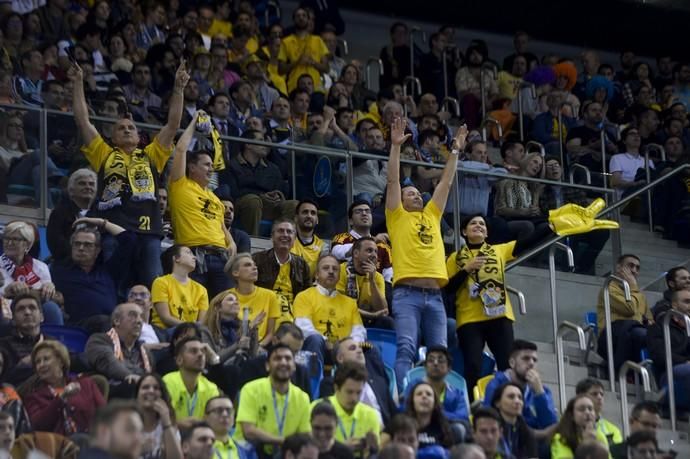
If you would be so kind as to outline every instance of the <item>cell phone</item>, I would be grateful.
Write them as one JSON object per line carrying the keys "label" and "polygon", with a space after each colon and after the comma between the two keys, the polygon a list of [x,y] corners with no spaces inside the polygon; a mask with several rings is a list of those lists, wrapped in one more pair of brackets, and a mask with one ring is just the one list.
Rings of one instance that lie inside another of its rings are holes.
{"label": "cell phone", "polygon": [[73,48],[70,46],[65,49],[65,51],[71,63],[77,65],[77,61],[73,51]]}

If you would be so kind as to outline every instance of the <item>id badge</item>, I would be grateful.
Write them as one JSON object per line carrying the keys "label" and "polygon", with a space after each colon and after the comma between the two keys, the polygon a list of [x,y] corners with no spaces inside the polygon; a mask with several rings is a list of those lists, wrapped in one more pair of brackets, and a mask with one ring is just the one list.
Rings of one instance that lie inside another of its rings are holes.
{"label": "id badge", "polygon": [[475,283],[470,286],[469,294],[470,298],[475,299],[479,296],[480,286],[478,283]]}

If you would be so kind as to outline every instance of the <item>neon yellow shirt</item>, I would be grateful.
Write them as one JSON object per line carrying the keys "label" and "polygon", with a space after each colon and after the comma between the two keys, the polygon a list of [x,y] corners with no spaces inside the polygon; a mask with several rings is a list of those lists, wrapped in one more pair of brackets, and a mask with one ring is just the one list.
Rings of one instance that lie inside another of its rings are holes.
{"label": "neon yellow shirt", "polygon": [[[376,435],[377,441],[380,440],[381,425],[378,414],[375,409],[361,402],[356,404],[353,411],[350,415],[339,404],[335,395],[328,397],[329,401],[334,408],[338,417],[338,421],[336,429],[335,439],[341,443],[345,443],[352,438],[364,438],[370,431]],[[317,400],[312,403],[312,409],[318,404],[321,400]]]}
{"label": "neon yellow shirt", "polygon": [[193,417],[203,419],[207,402],[212,398],[221,395],[217,386],[202,375],[198,377],[196,390],[193,394],[189,394],[179,371],[166,374],[162,379],[165,384],[170,397],[171,404],[175,413],[177,420]]}
{"label": "neon yellow shirt", "polygon": [[[560,434],[556,433],[553,438],[551,442],[551,459],[570,459],[574,458],[574,452],[566,444],[562,442]],[[609,447],[606,437],[602,433],[597,430],[596,435],[596,440],[606,447],[607,451]],[[610,452],[608,457],[611,458]]]}
{"label": "neon yellow shirt", "polygon": [[237,446],[234,441],[230,436],[227,442],[224,443],[217,439],[214,443],[214,459],[239,459],[239,455]]}

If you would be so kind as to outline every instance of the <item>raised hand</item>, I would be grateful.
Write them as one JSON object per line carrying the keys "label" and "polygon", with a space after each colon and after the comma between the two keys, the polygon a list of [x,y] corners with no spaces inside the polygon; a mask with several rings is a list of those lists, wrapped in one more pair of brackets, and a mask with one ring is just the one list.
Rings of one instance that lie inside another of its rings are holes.
{"label": "raised hand", "polygon": [[468,136],[468,132],[467,125],[463,124],[457,129],[456,134],[453,140],[452,145],[452,149],[456,150],[461,151],[465,148],[467,136]]}
{"label": "raised hand", "polygon": [[70,67],[67,72],[67,76],[70,81],[77,82],[82,81],[84,76],[82,68],[75,62],[73,61]]}
{"label": "raised hand", "polygon": [[393,122],[391,129],[391,142],[393,146],[399,146],[405,143],[411,136],[411,134],[405,134],[405,129],[407,125],[407,121],[401,118],[396,118]]}
{"label": "raised hand", "polygon": [[185,88],[187,84],[190,79],[190,75],[186,68],[186,63],[185,59],[181,59],[180,64],[177,69],[175,77],[175,88],[181,90]]}

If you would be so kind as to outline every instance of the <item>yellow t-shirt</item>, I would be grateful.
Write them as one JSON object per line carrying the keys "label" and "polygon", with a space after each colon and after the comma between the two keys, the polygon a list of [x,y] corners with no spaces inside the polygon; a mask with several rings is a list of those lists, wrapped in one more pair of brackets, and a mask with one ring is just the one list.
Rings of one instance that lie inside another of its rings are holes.
{"label": "yellow t-shirt", "polygon": [[276,329],[282,322],[293,322],[294,320],[293,308],[294,296],[292,290],[292,285],[290,277],[291,272],[290,267],[290,263],[287,262],[280,265],[279,272],[274,284],[273,289],[277,296],[279,302],[280,316],[276,323]]}
{"label": "yellow t-shirt", "polygon": [[208,30],[207,34],[211,37],[215,37],[217,35],[222,35],[227,38],[231,38],[231,30],[232,30],[230,22],[221,20],[214,18],[212,23]]}
{"label": "yellow t-shirt", "polygon": [[517,92],[519,88],[519,85],[523,82],[522,78],[513,76],[513,75],[506,71],[502,71],[498,73],[498,81],[499,97],[513,99],[517,96]]}
{"label": "yellow t-shirt", "polygon": [[[472,298],[469,291],[476,280],[473,276],[468,276],[460,288],[456,296],[456,319],[458,328],[465,324],[495,319],[505,317],[514,321],[515,319],[509,296],[505,291],[505,314],[493,316],[486,316],[483,301],[478,297]],[[489,246],[485,245],[481,250],[485,252],[493,249],[495,258],[499,264],[486,263],[482,269],[486,273],[501,276],[505,271],[505,264],[514,258],[513,253],[515,240],[507,243]],[[456,256],[457,252],[453,252],[448,258],[446,262],[446,266],[449,278],[458,273],[460,269],[456,261]],[[480,249],[470,250],[473,257],[477,255]],[[479,273],[480,284],[482,284],[482,272]],[[486,284],[487,289],[492,285]]]}
{"label": "yellow t-shirt", "polygon": [[432,200],[427,203],[421,212],[407,212],[400,203],[397,208],[393,210],[385,209],[386,222],[392,246],[392,257],[394,269],[393,285],[400,281],[409,278],[429,278],[436,279],[442,288],[448,281],[448,277],[445,267],[445,255],[440,223],[442,212]]}
{"label": "yellow t-shirt", "polygon": [[328,297],[319,292],[318,287],[312,287],[301,292],[295,297],[294,310],[295,319],[304,318],[309,319],[316,330],[330,341],[336,341],[351,335],[352,328],[357,325],[362,326],[362,320],[355,300],[345,295],[337,293],[333,297]]}
{"label": "yellow t-shirt", "polygon": [[[376,436],[378,442],[380,439],[381,425],[377,411],[373,408],[361,402],[356,404],[353,411],[350,415],[340,406],[335,395],[331,395],[328,400],[334,408],[338,418],[335,437],[336,440],[342,443],[346,443],[350,438],[364,438],[368,432],[373,432]],[[315,400],[312,404],[312,410],[318,403],[322,400]]]}
{"label": "yellow t-shirt", "polygon": [[[286,437],[295,433],[307,433],[311,431],[310,420],[310,403],[309,396],[298,387],[290,383],[288,393],[284,395],[274,391],[271,385],[269,376],[246,383],[240,391],[236,421],[237,426],[234,436],[235,440],[244,440],[242,423],[248,423],[253,424],[258,428],[273,435]],[[279,419],[283,426],[282,432],[279,427]]]}
{"label": "yellow t-shirt", "polygon": [[[370,306],[372,302],[372,291],[370,282],[368,276],[355,274],[355,279],[357,286],[358,297],[357,300],[358,307]],[[347,267],[347,263],[341,263],[340,276],[338,283],[336,287],[339,292],[347,296],[347,284],[348,280]],[[385,281],[381,273],[377,271],[375,274],[375,284],[381,295],[385,297]],[[362,308],[366,310],[370,310],[373,308]]]}
{"label": "yellow t-shirt", "polygon": [[203,188],[196,182],[186,177],[182,177],[178,180],[169,182],[170,213],[175,243],[191,247],[206,245],[224,248],[226,247],[225,234],[223,230],[224,206],[218,197],[212,191]]}
{"label": "yellow t-shirt", "polygon": [[[273,85],[282,95],[287,96],[288,94],[286,81],[284,76],[279,71],[278,65],[273,63],[269,62],[267,66],[267,74],[270,80]],[[261,49],[264,56],[270,56],[270,52],[268,46],[263,46]]]}
{"label": "yellow t-shirt", "polygon": [[221,395],[217,386],[202,375],[198,377],[195,394],[189,394],[179,371],[175,371],[167,374],[162,378],[170,397],[170,402],[173,409],[178,420],[185,419],[189,417],[193,417],[199,419],[203,419],[207,402],[212,398]]}
{"label": "yellow t-shirt", "polygon": [[213,458],[224,459],[239,459],[239,455],[237,446],[232,438],[228,438],[228,442],[224,443],[217,439],[214,443],[214,454]]}
{"label": "yellow t-shirt", "polygon": [[[304,53],[315,61],[319,62],[330,53],[322,39],[317,35],[309,34],[302,38],[297,37],[294,33],[282,39],[278,60],[293,63],[299,60],[300,56]],[[288,77],[287,86],[289,93],[297,87],[297,81],[302,74],[308,74],[313,78],[315,90],[322,90],[321,78],[321,74],[315,67],[307,65],[298,65],[293,68]]]}
{"label": "yellow t-shirt", "polygon": [[324,248],[324,243],[318,236],[314,235],[313,240],[311,244],[304,245],[299,238],[296,238],[291,253],[302,257],[306,261],[309,266],[310,276],[313,280],[315,274],[317,262]]}
{"label": "yellow t-shirt", "polygon": [[[164,302],[168,304],[170,314],[177,319],[186,322],[197,322],[200,311],[207,311],[209,302],[207,291],[204,286],[191,279],[190,278],[186,284],[182,284],[178,281],[170,274],[155,278],[152,288],[152,303]],[[163,329],[168,328],[161,320],[154,306],[153,311],[152,324]]]}
{"label": "yellow t-shirt", "polygon": [[280,316],[279,302],[275,292],[261,287],[255,287],[254,292],[248,295],[244,295],[238,292],[235,288],[227,290],[226,293],[232,292],[237,296],[241,312],[245,307],[249,307],[249,321],[253,320],[261,311],[266,311],[266,316],[262,323],[258,326],[258,333],[259,341],[263,340],[267,332],[267,323],[269,319],[278,319]]}

